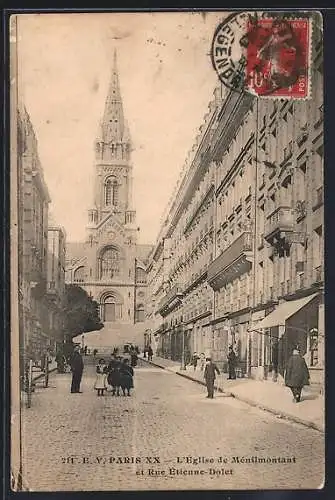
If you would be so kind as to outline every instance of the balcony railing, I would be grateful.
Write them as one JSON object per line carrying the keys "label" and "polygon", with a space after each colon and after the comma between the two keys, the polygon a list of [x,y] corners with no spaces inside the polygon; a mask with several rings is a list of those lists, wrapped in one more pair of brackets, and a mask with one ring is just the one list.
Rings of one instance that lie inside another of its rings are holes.
{"label": "balcony railing", "polygon": [[160,314],[164,316],[166,314],[176,306],[180,302],[183,295],[183,289],[181,285],[180,284],[176,284],[171,288],[163,298],[160,303],[158,309]]}
{"label": "balcony railing", "polygon": [[250,269],[251,265],[249,258],[252,250],[252,232],[244,232],[208,266],[207,279],[210,285],[214,289],[219,289],[226,283]]}
{"label": "balcony railing", "polygon": [[291,207],[283,207],[281,206],[276,208],[274,212],[269,216],[265,226],[265,232],[264,236],[267,240],[272,237],[275,233],[280,232],[293,232],[293,211]]}

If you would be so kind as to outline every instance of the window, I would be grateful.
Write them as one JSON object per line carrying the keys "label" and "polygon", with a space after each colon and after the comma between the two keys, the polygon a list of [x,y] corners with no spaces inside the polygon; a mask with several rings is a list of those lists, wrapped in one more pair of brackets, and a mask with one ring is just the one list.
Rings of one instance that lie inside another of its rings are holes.
{"label": "window", "polygon": [[314,264],[316,267],[321,265],[322,264],[323,256],[323,235],[322,226],[319,226],[318,228],[313,231],[313,256]]}
{"label": "window", "polygon": [[108,206],[112,205],[117,207],[118,203],[118,187],[117,180],[114,178],[108,178],[105,183],[105,194],[104,199],[105,197],[105,205]]}
{"label": "window", "polygon": [[144,322],[145,319],[144,314],[144,305],[142,304],[138,304],[136,308],[135,321],[136,322]]}
{"label": "window", "polygon": [[120,255],[118,250],[114,247],[107,247],[102,254],[100,258],[100,278],[112,278],[118,275],[120,271]]}
{"label": "window", "polygon": [[112,293],[104,297],[101,302],[101,316],[103,322],[114,322],[122,318],[122,300]]}
{"label": "window", "polygon": [[139,267],[137,267],[136,270],[136,282],[139,283],[146,283],[146,271],[143,269]]}
{"label": "window", "polygon": [[83,283],[85,280],[85,271],[84,266],[80,266],[82,267],[78,267],[74,272],[74,282],[77,283]]}

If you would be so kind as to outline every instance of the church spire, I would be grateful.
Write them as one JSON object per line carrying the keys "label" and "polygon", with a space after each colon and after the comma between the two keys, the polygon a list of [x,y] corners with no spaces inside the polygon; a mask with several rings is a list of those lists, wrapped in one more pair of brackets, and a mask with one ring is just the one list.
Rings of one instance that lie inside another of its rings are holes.
{"label": "church spire", "polygon": [[122,99],[120,89],[118,72],[117,67],[117,55],[116,50],[114,50],[113,65],[105,106],[102,123],[101,138],[104,143],[121,143],[128,139],[125,137],[126,127],[124,116]]}

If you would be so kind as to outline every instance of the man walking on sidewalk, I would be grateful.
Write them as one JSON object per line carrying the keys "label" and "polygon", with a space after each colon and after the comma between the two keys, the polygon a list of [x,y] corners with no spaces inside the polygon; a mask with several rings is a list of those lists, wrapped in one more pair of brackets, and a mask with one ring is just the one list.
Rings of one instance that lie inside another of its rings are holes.
{"label": "man walking on sidewalk", "polygon": [[290,387],[294,398],[293,401],[297,403],[300,402],[302,389],[304,385],[309,385],[309,379],[310,377],[307,365],[304,358],[299,353],[298,349],[294,349],[292,355],[289,359],[287,364],[285,376],[285,382],[286,386]]}
{"label": "man walking on sidewalk", "polygon": [[213,399],[214,395],[214,382],[216,377],[215,373],[216,371],[219,376],[220,372],[215,363],[213,363],[210,357],[206,357],[206,364],[204,374],[204,376],[206,383],[208,393],[207,398],[209,398]]}
{"label": "man walking on sidewalk", "polygon": [[72,374],[71,393],[81,393],[80,389],[80,385],[82,377],[83,369],[84,366],[82,357],[80,353],[80,348],[79,346],[75,346],[74,351],[71,357],[70,362],[70,363]]}

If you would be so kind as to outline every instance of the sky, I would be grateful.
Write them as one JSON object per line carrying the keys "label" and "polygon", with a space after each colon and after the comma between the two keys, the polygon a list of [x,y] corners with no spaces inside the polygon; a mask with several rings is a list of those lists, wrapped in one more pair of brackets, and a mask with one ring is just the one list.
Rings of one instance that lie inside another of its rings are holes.
{"label": "sky", "polygon": [[219,83],[210,58],[210,48],[215,29],[226,13],[150,13],[28,14],[18,15],[18,79],[19,91],[29,114],[37,136],[39,154],[52,202],[50,208],[54,222],[65,227],[68,241],[82,241],[85,237],[85,228],[88,220],[87,211],[93,204],[94,162],[94,143],[103,111],[113,62],[113,51],[117,48],[118,68],[125,115],[128,122],[133,144],[132,162],[133,166],[133,200],[137,215],[137,223],[140,228],[139,243],[154,243],[160,227],[162,214],[166,208],[188,154],[192,147],[213,96],[214,89]]}

